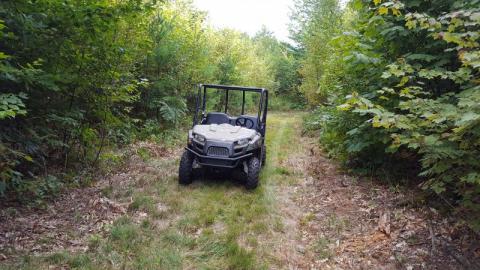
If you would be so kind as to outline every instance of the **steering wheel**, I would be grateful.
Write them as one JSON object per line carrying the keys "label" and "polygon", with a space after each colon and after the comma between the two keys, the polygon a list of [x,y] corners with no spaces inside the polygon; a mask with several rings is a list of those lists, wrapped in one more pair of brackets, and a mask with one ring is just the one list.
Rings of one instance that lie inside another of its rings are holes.
{"label": "steering wheel", "polygon": [[235,122],[236,125],[238,126],[245,127],[249,129],[251,129],[253,128],[255,124],[253,120],[249,118],[243,117],[238,117]]}

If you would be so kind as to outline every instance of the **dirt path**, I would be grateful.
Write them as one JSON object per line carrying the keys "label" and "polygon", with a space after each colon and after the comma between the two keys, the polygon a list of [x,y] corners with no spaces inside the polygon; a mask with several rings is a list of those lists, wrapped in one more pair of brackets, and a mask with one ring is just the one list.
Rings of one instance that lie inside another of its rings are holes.
{"label": "dirt path", "polygon": [[[283,115],[283,121],[295,120],[287,125],[293,130],[294,136],[288,136],[291,144],[298,147],[288,149],[286,158],[277,160],[273,158],[274,166],[293,172],[296,179],[288,185],[282,185],[277,191],[277,204],[279,212],[283,213],[282,220],[290,229],[275,237],[282,239],[282,247],[287,251],[281,268],[298,269],[480,269],[480,248],[479,237],[461,225],[453,218],[447,218],[439,214],[435,209],[424,206],[418,201],[415,192],[409,193],[397,187],[388,186],[370,179],[361,179],[346,174],[332,161],[323,155],[315,138],[300,137],[296,116]],[[278,144],[275,139],[274,147],[281,147],[285,144]],[[274,153],[282,153],[281,149],[274,149]]]}
{"label": "dirt path", "polygon": [[202,176],[188,187],[178,186],[177,181],[177,165],[181,150],[166,153],[157,144],[141,143],[133,146],[122,170],[100,181],[91,188],[74,190],[62,196],[42,211],[23,209],[3,209],[0,213],[0,268],[13,269],[67,269],[72,268],[97,269],[476,269],[475,260],[480,254],[477,240],[431,209],[417,206],[408,194],[373,182],[348,176],[321,154],[315,139],[301,136],[301,114],[278,113],[269,115],[267,135],[268,159],[261,176],[261,186],[253,192],[246,191],[238,180]]}
{"label": "dirt path", "polygon": [[[292,134],[283,135],[284,130],[280,129],[272,143],[274,155],[272,159],[273,166],[294,175],[294,181],[289,180],[287,185],[280,185],[276,192],[277,211],[282,213],[281,220],[289,228],[274,236],[282,241],[280,247],[285,255],[279,268],[298,269],[479,269],[480,248],[479,237],[459,224],[454,218],[443,217],[435,209],[423,206],[418,200],[415,193],[407,193],[399,188],[389,186],[367,179],[361,179],[345,174],[335,163],[323,155],[315,138],[301,137],[297,115],[282,115],[281,118]],[[286,143],[279,143],[279,137],[287,137],[286,141],[295,147],[289,146],[286,151],[281,149]]]}

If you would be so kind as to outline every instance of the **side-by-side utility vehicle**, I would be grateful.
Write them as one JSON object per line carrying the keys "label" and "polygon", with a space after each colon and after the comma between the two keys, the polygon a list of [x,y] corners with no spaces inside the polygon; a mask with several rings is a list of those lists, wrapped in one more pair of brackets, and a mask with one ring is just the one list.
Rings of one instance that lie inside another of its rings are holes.
{"label": "side-by-side utility vehicle", "polygon": [[[263,88],[202,84],[198,88],[193,126],[188,135],[188,143],[181,158],[179,169],[179,183],[185,185],[190,184],[193,180],[193,168],[203,168],[241,169],[245,176],[245,188],[254,190],[258,184],[260,171],[266,159],[266,151],[265,142],[268,96],[268,91]],[[223,95],[219,98],[224,99],[224,108],[219,111],[207,112],[207,95],[213,93]],[[229,115],[229,95],[235,92],[241,91],[241,110],[238,115]],[[245,115],[246,95],[249,91],[257,95],[252,100],[258,101],[258,112],[254,115]]]}

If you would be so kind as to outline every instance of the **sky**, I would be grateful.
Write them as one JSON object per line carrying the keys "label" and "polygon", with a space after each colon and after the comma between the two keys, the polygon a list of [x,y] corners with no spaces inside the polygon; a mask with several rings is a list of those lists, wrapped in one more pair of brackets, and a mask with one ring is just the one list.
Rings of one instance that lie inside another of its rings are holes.
{"label": "sky", "polygon": [[221,28],[225,27],[232,28],[245,32],[252,36],[262,28],[264,24],[280,40],[288,42],[289,35],[288,30],[290,7],[293,7],[293,0],[194,0],[194,5],[201,10],[208,11],[210,24],[215,27]]}

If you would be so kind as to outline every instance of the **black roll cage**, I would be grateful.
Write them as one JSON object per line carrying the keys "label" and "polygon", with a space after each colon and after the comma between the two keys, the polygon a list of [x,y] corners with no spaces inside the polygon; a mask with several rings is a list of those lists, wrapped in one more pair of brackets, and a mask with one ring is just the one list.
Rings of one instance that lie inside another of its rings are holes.
{"label": "black roll cage", "polygon": [[[251,87],[233,86],[222,85],[212,84],[197,84],[197,93],[196,102],[195,113],[193,121],[193,126],[198,125],[198,115],[200,108],[202,112],[202,118],[206,112],[206,107],[207,89],[213,89],[224,90],[226,91],[225,98],[225,107],[224,112],[227,113],[228,105],[229,91],[242,91],[243,95],[242,102],[242,108],[241,115],[244,115],[245,111],[245,92],[254,92],[260,94],[260,100],[258,108],[257,123],[258,131],[265,137],[266,127],[267,112],[268,102],[268,91],[264,88]],[[201,94],[203,89],[203,95]],[[201,108],[199,107],[201,102]]]}

